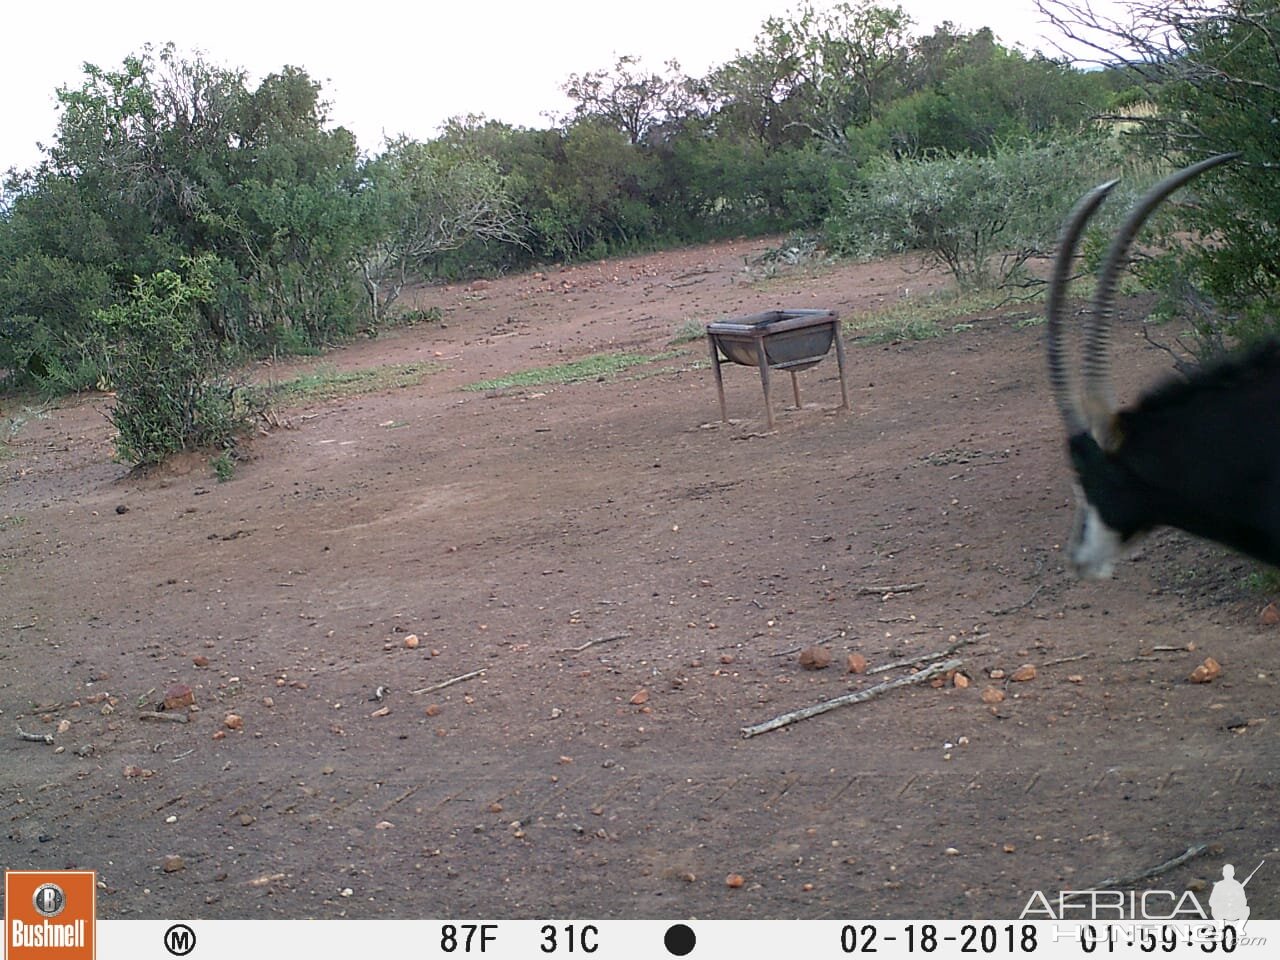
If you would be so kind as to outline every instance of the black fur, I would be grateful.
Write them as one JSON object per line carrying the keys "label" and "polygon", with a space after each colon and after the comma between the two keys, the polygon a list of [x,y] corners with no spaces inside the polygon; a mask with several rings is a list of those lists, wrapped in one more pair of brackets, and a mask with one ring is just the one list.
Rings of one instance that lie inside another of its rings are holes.
{"label": "black fur", "polygon": [[1157,526],[1171,526],[1223,544],[1263,561],[1280,567],[1280,343],[1271,340],[1249,352],[1202,369],[1185,381],[1171,381],[1146,394],[1134,407],[1118,412],[1114,423],[1119,447],[1107,453],[1085,432],[1069,438],[1070,456],[1087,498],[1108,525],[1125,541]]}

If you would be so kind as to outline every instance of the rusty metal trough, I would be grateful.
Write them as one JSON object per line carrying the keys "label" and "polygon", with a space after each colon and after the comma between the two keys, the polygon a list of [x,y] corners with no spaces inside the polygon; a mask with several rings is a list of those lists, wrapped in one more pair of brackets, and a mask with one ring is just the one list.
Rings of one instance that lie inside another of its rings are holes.
{"label": "rusty metal trough", "polygon": [[845,350],[840,335],[838,314],[834,311],[811,309],[784,309],[765,312],[708,324],[706,328],[719,400],[722,420],[728,421],[721,368],[722,356],[732,363],[759,368],[764,393],[768,426],[773,430],[774,422],[771,399],[770,368],[785,369],[791,374],[794,398],[797,410],[801,405],[796,373],[818,364],[829,352],[834,342],[836,349],[842,400],[839,410],[849,409],[845,367]]}

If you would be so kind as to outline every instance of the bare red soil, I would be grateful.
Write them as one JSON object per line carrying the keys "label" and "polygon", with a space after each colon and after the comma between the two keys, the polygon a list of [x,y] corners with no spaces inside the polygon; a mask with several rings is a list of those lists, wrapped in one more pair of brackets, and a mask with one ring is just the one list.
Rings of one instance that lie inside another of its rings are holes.
{"label": "bare red soil", "polygon": [[[405,328],[325,357],[341,371],[421,361],[438,367],[418,385],[283,410],[227,483],[216,483],[204,454],[143,477],[113,461],[105,395],[69,401],[23,427],[0,455],[0,804],[5,867],[97,869],[102,917],[1016,918],[1030,897],[1135,874],[1203,843],[1206,851],[1140,887],[1207,892],[1228,861],[1246,870],[1280,850],[1280,726],[1275,628],[1263,625],[1250,562],[1173,533],[1155,535],[1105,583],[1080,583],[1067,572],[1061,548],[1073,511],[1058,422],[1047,394],[1035,308],[1010,308],[931,341],[849,345],[851,412],[841,414],[834,358],[800,375],[804,409],[792,410],[785,378],[776,394],[777,430],[767,432],[756,371],[725,367],[731,424],[720,424],[705,342],[600,381],[484,392],[462,389],[482,379],[616,349],[663,354],[679,326],[781,307],[824,307],[852,318],[885,301],[920,297],[945,284],[906,261],[802,270],[761,282],[743,269],[767,244],[746,241],[417,292],[417,306],[442,308],[445,322]],[[970,685],[913,686],[745,740],[741,728],[881,681],[844,669],[851,652],[876,665],[954,648]],[[1117,336],[1117,369],[1131,394],[1169,367],[1126,319]],[[144,717],[175,683],[191,686],[197,709],[185,724]],[[1253,917],[1280,914],[1280,870],[1249,884]],[[797,652],[818,643],[832,652],[831,668],[803,670]],[[1225,672],[1210,684],[1185,679],[1209,655]],[[262,373],[283,380],[315,364],[298,361]]]}

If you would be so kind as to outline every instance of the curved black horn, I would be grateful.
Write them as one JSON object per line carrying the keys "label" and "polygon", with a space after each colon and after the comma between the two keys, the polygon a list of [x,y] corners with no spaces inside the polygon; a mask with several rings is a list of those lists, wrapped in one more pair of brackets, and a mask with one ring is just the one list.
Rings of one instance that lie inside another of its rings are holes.
{"label": "curved black horn", "polygon": [[1105,448],[1109,445],[1110,422],[1115,406],[1110,374],[1110,330],[1117,282],[1134,238],[1154,210],[1172,193],[1202,173],[1239,156],[1238,151],[1214,156],[1178,171],[1156,184],[1133,208],[1109,248],[1097,285],[1090,314],[1084,329],[1082,376],[1082,402],[1085,416],[1096,440]]}
{"label": "curved black horn", "polygon": [[1063,357],[1063,334],[1062,310],[1076,249],[1085,226],[1119,180],[1112,180],[1096,187],[1081,198],[1066,220],[1060,237],[1051,280],[1046,299],[1047,337],[1047,363],[1052,394],[1070,436],[1088,430],[1088,423],[1080,407],[1075,401]]}

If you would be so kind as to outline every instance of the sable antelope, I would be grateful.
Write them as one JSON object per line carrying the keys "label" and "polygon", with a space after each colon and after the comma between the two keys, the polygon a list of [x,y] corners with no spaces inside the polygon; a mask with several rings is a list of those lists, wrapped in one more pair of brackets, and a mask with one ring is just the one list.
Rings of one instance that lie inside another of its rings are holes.
{"label": "sable antelope", "polygon": [[1201,369],[1186,379],[1167,382],[1146,393],[1131,407],[1117,410],[1111,383],[1109,338],[1116,283],[1133,239],[1148,217],[1170,194],[1200,174],[1238,156],[1225,153],[1180,170],[1155,186],[1132,210],[1109,248],[1082,335],[1081,396],[1077,400],[1063,358],[1063,301],[1077,244],[1085,226],[1117,181],[1101,184],[1081,199],[1064,226],[1047,300],[1047,361],[1053,396],[1065,424],[1070,458],[1076,474],[1078,510],[1069,545],[1069,561],[1080,576],[1105,578],[1127,546],[1154,527],[1170,526],[1228,546],[1257,559],[1280,567],[1280,343],[1273,341]]}

